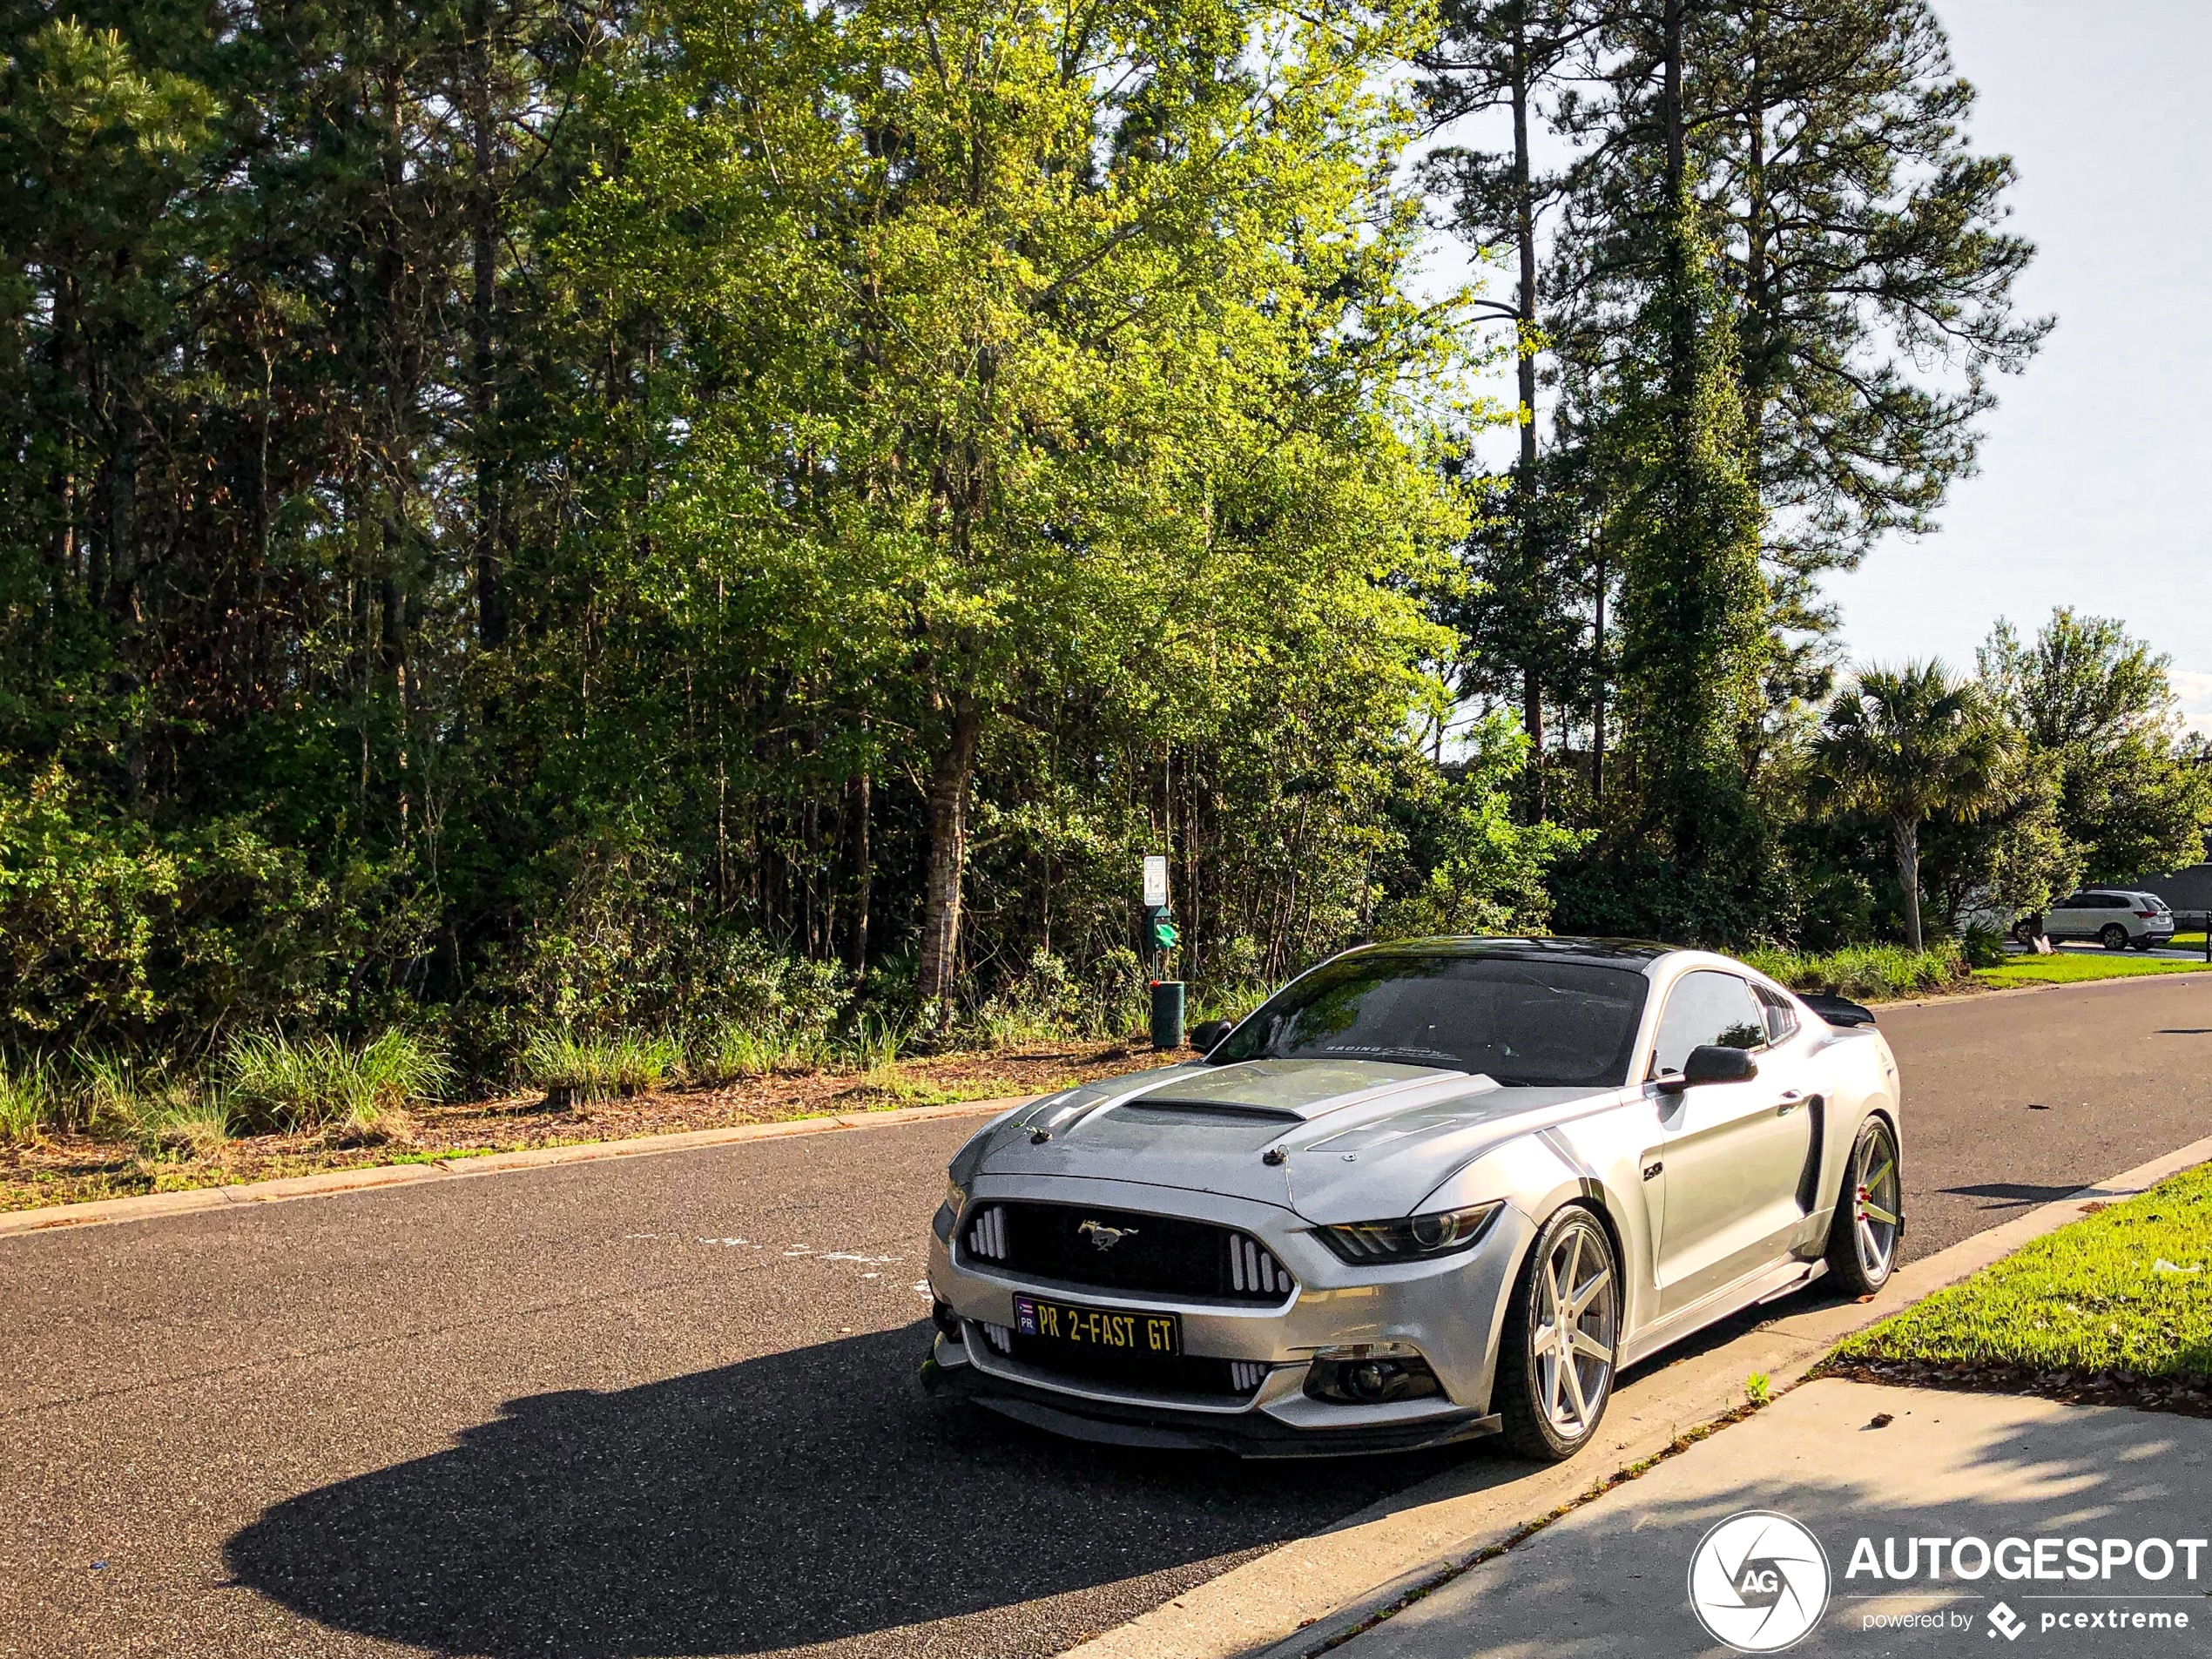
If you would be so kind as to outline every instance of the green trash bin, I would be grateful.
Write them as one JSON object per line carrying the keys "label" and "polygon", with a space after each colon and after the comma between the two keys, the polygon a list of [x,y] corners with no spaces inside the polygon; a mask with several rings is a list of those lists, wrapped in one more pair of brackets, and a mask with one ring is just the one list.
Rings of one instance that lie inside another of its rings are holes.
{"label": "green trash bin", "polygon": [[1185,985],[1182,981],[1150,981],[1150,1038],[1153,1048],[1159,1050],[1180,1049],[1184,1044]]}

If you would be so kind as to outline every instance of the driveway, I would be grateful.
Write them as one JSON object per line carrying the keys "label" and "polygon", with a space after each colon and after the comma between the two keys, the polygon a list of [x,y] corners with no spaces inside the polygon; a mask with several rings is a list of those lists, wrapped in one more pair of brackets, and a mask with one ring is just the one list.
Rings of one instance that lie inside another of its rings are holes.
{"label": "driveway", "polygon": [[[1047,1655],[1123,1621],[1276,1543],[1325,1524],[1480,1448],[1421,1458],[1251,1466],[1069,1446],[920,1394],[911,1381],[926,1339],[920,1264],[944,1161],[972,1123],[956,1120],[676,1153],[0,1240],[0,1655],[454,1653],[606,1659],[654,1654]],[[1908,1083],[1909,1251],[1920,1254],[2212,1130],[2212,977],[2174,976],[1885,1010]]]}

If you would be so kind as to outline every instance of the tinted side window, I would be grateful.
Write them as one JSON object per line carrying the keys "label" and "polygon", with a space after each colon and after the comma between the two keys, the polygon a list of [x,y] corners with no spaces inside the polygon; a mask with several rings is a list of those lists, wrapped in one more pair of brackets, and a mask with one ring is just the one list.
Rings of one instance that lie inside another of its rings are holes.
{"label": "tinted side window", "polygon": [[1762,1008],[1768,1040],[1777,1043],[1795,1032],[1798,1024],[1793,1008],[1786,999],[1756,984],[1752,988]]}
{"label": "tinted side window", "polygon": [[2058,909],[2074,909],[2089,907],[2095,902],[2087,895],[2076,894],[2067,898],[2053,907]]}
{"label": "tinted side window", "polygon": [[1709,1044],[1750,1049],[1763,1046],[1768,1040],[1764,1015],[1747,983],[1735,975],[1714,970],[1697,970],[1683,976],[1670,991],[1656,1042],[1652,1076],[1681,1071],[1691,1049]]}

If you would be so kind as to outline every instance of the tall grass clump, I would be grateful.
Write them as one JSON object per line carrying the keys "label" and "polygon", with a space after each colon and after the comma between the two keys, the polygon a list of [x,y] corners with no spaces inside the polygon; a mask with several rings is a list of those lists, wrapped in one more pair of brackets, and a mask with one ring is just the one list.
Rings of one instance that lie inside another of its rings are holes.
{"label": "tall grass clump", "polygon": [[1821,955],[1763,948],[1745,954],[1744,961],[1795,990],[1837,995],[1859,1000],[1892,1000],[1952,989],[1966,981],[1970,972],[1966,955],[1957,941],[1945,939],[1918,953],[1900,945],[1853,945]]}
{"label": "tall grass clump", "polygon": [[627,1032],[607,1034],[580,1033],[564,1027],[541,1028],[530,1036],[521,1055],[524,1081],[553,1095],[581,1103],[650,1089],[663,1082],[684,1061],[681,1048],[671,1036]]}
{"label": "tall grass clump", "polygon": [[21,1143],[37,1140],[49,1126],[57,1125],[65,1116],[64,1104],[55,1088],[50,1069],[43,1056],[35,1055],[18,1064],[0,1063],[0,1143]]}
{"label": "tall grass clump", "polygon": [[112,1055],[78,1053],[74,1062],[79,1078],[79,1110],[90,1129],[134,1143],[142,1152],[156,1157],[219,1157],[226,1148],[234,1128],[233,1107],[221,1090],[203,1079],[172,1074],[165,1064],[138,1067],[127,1058]]}
{"label": "tall grass clump", "polygon": [[722,1082],[765,1076],[779,1072],[800,1072],[819,1069],[831,1062],[834,1055],[828,1038],[817,1029],[761,1024],[734,1019],[715,1026],[693,1044],[685,1063],[690,1073],[700,1082]]}
{"label": "tall grass clump", "polygon": [[398,1126],[395,1118],[410,1102],[434,1098],[451,1084],[453,1073],[442,1046],[394,1027],[360,1049],[351,1049],[326,1035],[292,1040],[279,1032],[246,1034],[232,1041],[223,1065],[233,1102],[248,1119],[270,1127],[295,1128],[326,1126],[361,1136],[388,1132]]}

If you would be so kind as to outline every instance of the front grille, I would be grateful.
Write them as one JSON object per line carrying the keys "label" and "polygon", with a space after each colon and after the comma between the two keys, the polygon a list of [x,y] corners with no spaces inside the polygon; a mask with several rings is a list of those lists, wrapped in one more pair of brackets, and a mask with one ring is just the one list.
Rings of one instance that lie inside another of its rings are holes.
{"label": "front grille", "polygon": [[1176,1217],[1055,1204],[1010,1201],[985,1204],[971,1213],[962,1230],[962,1246],[968,1258],[1031,1277],[1118,1291],[1201,1298],[1276,1306],[1288,1298],[1296,1285],[1288,1271],[1257,1240],[1228,1227]]}
{"label": "front grille", "polygon": [[1023,1335],[1007,1327],[990,1325],[982,1327],[992,1348],[1027,1368],[1076,1381],[1181,1395],[1247,1398],[1255,1393],[1271,1367],[1262,1363],[1185,1355],[1162,1355],[1109,1349]]}

